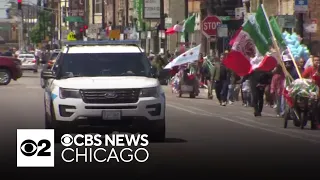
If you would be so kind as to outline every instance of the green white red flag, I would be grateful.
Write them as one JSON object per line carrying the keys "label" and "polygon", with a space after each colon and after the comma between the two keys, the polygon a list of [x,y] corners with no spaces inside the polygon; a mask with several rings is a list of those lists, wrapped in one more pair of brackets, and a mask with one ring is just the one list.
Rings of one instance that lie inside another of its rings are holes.
{"label": "green white red flag", "polygon": [[272,45],[272,37],[269,28],[268,24],[267,19],[261,5],[255,15],[249,17],[248,21],[237,31],[234,37],[230,42],[232,44],[232,48],[226,59],[224,61],[225,66],[233,71],[240,76],[244,76],[250,74],[254,70],[258,69],[262,71],[270,71],[276,67],[277,65],[276,53],[274,52],[270,53],[270,49]]}

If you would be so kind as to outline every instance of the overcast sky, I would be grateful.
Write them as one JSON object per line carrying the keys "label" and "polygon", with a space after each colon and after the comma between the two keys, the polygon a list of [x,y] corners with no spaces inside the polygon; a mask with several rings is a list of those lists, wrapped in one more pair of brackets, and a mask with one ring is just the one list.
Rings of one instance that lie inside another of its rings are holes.
{"label": "overcast sky", "polygon": [[[7,8],[4,7],[6,3],[7,4],[10,0],[0,0],[0,18],[6,18],[7,16],[6,17],[6,13],[5,9]],[[38,0],[22,0],[22,2],[28,2],[28,1],[35,4],[37,1]]]}

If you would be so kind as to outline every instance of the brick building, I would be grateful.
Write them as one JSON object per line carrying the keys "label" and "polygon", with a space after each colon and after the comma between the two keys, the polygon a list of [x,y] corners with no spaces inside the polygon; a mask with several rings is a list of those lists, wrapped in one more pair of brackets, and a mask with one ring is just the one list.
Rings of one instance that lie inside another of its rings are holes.
{"label": "brick building", "polygon": [[309,45],[309,47],[313,53],[314,54],[315,54],[319,53],[320,45],[320,29],[319,27],[316,33],[308,33],[304,30],[303,25],[303,24],[311,21],[311,19],[316,19],[320,20],[320,1],[318,0],[310,0],[308,1],[309,7],[309,12],[303,15],[295,13],[294,8],[295,1],[293,0],[250,0],[250,12],[255,12],[259,4],[259,3],[263,3],[265,8],[268,15],[269,16],[287,15],[291,15],[295,16],[296,20],[296,24],[295,28],[292,28],[292,31],[297,33],[303,37],[303,43],[307,45]]}

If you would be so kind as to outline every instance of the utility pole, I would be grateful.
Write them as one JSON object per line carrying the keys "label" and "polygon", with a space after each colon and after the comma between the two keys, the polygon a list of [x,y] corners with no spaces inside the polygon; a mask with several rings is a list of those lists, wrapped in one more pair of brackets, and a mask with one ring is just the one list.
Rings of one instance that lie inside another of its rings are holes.
{"label": "utility pole", "polygon": [[[129,26],[129,0],[125,0],[125,27],[128,28]],[[127,36],[124,38],[128,39],[129,37],[128,38],[128,33],[124,35]]]}
{"label": "utility pole", "polygon": [[[185,18],[186,20],[189,16],[189,2],[188,4],[189,1],[188,0],[184,0],[185,2]],[[184,32],[185,43],[186,47],[189,47],[189,33],[188,32]]]}
{"label": "utility pole", "polygon": [[116,3],[115,5],[116,1],[117,0],[113,0],[112,4],[113,14],[113,20],[112,29],[115,29],[116,23]]}
{"label": "utility pole", "polygon": [[129,25],[129,0],[125,0],[125,26],[128,27]]}
{"label": "utility pole", "polygon": [[102,30],[104,31],[106,26],[105,23],[105,0],[102,0]]}
{"label": "utility pole", "polygon": [[[160,24],[159,29],[161,33],[160,32],[161,36],[159,38],[160,43],[159,43],[160,45],[159,49],[161,49],[162,48],[161,45],[164,44],[164,47],[163,47],[165,53],[166,49],[166,41],[164,41],[164,43],[162,43],[163,41],[162,36],[162,31],[166,30],[165,29],[165,22],[164,7],[164,0],[160,0]],[[160,34],[158,33],[157,33],[158,35]]]}
{"label": "utility pole", "polygon": [[55,38],[55,34],[54,36],[55,32],[55,17],[53,12],[54,6],[54,0],[51,0],[51,4],[50,2],[51,6],[50,5],[51,9],[50,14],[51,19],[50,32],[51,32],[50,41],[51,42],[50,45],[51,49],[53,49],[53,41]]}

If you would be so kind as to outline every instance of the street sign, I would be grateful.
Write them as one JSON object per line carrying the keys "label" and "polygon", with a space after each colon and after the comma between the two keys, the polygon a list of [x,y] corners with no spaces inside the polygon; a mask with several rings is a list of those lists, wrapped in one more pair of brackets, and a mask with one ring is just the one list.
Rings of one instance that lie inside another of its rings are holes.
{"label": "street sign", "polygon": [[219,19],[222,21],[227,21],[231,20],[231,17],[229,16],[219,16]]}
{"label": "street sign", "polygon": [[235,8],[235,18],[239,20],[239,19],[243,19],[245,16],[246,12],[246,8],[244,7],[238,7],[240,8]]}
{"label": "street sign", "polygon": [[218,35],[217,34],[217,28],[221,23],[222,25],[222,21],[216,16],[208,16],[202,21],[201,25],[202,33],[208,38],[214,36]]}
{"label": "street sign", "polygon": [[293,15],[279,15],[278,17],[277,15],[277,20],[280,27],[285,28],[295,28],[296,26],[296,17]]}
{"label": "street sign", "polygon": [[165,19],[165,28],[170,28],[172,25],[172,18],[168,17],[166,18]]}
{"label": "street sign", "polygon": [[112,39],[114,39],[119,40],[120,38],[120,30],[118,29],[114,30],[110,30],[109,34],[109,38]]}
{"label": "street sign", "polygon": [[295,0],[295,7],[294,9],[296,13],[304,13],[308,12],[308,0]]}
{"label": "street sign", "polygon": [[75,41],[78,40],[74,37],[76,36],[74,32],[70,32],[67,36],[67,40],[70,41]]}
{"label": "street sign", "polygon": [[217,33],[218,37],[228,37],[228,28],[227,24],[221,24],[218,26]]}

